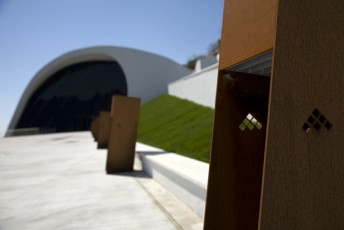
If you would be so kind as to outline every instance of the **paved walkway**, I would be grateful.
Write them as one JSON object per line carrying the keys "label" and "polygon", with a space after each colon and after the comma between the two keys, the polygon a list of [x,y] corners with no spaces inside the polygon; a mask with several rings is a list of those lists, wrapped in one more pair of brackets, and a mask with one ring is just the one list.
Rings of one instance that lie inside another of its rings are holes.
{"label": "paved walkway", "polygon": [[52,229],[78,229],[83,230],[132,229],[202,229],[202,219],[152,179],[140,170],[140,162],[136,161],[134,172],[109,175],[105,173],[106,150],[98,150],[89,132],[79,132],[75,133],[53,134],[6,138],[0,139],[0,229],[20,230],[25,229],[43,230]]}

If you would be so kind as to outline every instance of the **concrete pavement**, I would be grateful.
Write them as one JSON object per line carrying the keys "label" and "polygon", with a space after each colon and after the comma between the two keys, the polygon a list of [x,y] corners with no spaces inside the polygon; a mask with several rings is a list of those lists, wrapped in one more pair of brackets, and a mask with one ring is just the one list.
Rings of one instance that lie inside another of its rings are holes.
{"label": "concrete pavement", "polygon": [[106,150],[97,150],[96,145],[89,132],[38,135],[0,139],[0,229],[80,229],[84,230],[93,229],[97,230],[114,229],[202,229],[203,223],[202,219],[155,181],[142,172],[139,160],[136,159],[134,172],[123,173],[111,175],[105,173]]}

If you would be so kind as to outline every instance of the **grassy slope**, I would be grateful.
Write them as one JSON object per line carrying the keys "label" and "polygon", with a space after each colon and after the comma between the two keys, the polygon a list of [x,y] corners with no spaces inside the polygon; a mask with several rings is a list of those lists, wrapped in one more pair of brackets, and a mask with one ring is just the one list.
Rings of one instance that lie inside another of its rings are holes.
{"label": "grassy slope", "polygon": [[138,133],[138,140],[143,143],[164,149],[164,150],[177,153],[206,162],[209,162],[212,129],[214,110],[210,108],[201,106],[186,100],[184,100],[168,95],[163,95],[145,104],[141,107],[139,128]]}

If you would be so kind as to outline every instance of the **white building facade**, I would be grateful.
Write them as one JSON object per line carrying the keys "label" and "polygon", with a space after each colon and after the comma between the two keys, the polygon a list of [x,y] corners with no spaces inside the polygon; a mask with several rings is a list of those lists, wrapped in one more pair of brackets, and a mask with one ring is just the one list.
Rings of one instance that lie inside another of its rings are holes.
{"label": "white building facade", "polygon": [[215,107],[215,100],[217,83],[218,67],[218,58],[212,57],[205,60],[197,60],[196,65],[195,71],[189,75],[172,83],[168,84],[168,94],[184,99],[186,99],[201,105],[213,108]]}
{"label": "white building facade", "polygon": [[[11,121],[8,129],[13,130],[17,129],[47,126],[42,128],[55,128],[56,124],[52,121],[47,121],[46,124],[38,124],[40,120],[46,117],[54,117],[49,120],[69,114],[75,114],[73,123],[69,126],[80,126],[78,122],[88,123],[88,121],[95,114],[88,114],[86,120],[80,121],[80,111],[83,107],[78,110],[73,110],[74,105],[78,105],[79,101],[84,103],[86,97],[92,98],[88,94],[87,90],[93,91],[92,87],[98,85],[98,88],[104,87],[101,82],[97,82],[97,73],[94,69],[100,69],[102,66],[89,66],[94,63],[106,64],[111,63],[115,66],[110,68],[117,68],[113,78],[124,78],[120,81],[121,87],[120,94],[135,97],[141,98],[141,102],[144,103],[160,95],[168,93],[168,84],[188,75],[191,71],[179,64],[167,58],[154,54],[134,49],[129,48],[105,46],[81,49],[73,51],[56,58],[42,68],[33,78],[22,95]],[[61,79],[56,80],[52,79],[63,75],[71,79],[77,75],[79,71],[84,71],[82,77],[72,84],[78,84],[72,88],[71,84],[63,83],[65,87],[56,87]],[[83,63],[91,63],[86,70],[79,69]],[[78,96],[76,91],[83,91],[83,97]],[[99,79],[104,72],[110,72],[99,70]],[[61,105],[70,103],[67,110]],[[60,123],[69,122],[69,118],[65,118],[65,121],[59,121]],[[31,120],[40,115],[41,119],[36,118],[36,123]],[[45,92],[48,87],[51,92]],[[93,97],[100,96],[93,93]],[[41,93],[44,96],[36,96]],[[88,79],[93,78],[91,82]],[[88,85],[86,88],[86,81]],[[38,112],[42,113],[37,115]]]}

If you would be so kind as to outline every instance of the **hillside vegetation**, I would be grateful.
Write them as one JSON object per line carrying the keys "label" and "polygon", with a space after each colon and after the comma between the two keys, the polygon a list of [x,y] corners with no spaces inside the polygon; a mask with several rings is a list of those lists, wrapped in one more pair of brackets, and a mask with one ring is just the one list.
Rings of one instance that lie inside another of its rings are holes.
{"label": "hillside vegetation", "polygon": [[163,149],[170,152],[174,152],[183,155],[206,162],[209,162],[214,110],[210,108],[198,105],[192,102],[168,95],[163,95],[143,105],[140,112],[140,121],[138,133],[138,141],[143,143]]}

